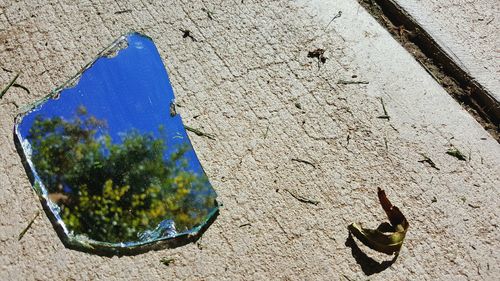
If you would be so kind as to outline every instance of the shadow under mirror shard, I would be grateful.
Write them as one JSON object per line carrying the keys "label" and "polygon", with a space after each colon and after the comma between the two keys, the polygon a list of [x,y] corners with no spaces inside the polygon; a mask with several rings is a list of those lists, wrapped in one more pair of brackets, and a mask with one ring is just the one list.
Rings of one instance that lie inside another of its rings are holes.
{"label": "shadow under mirror shard", "polygon": [[170,109],[174,96],[167,74],[156,47],[150,38],[136,33],[132,33],[122,37],[101,53],[97,59],[76,76],[16,120],[16,141],[26,169],[41,200],[59,235],[67,246],[95,252],[132,253],[162,245],[176,246],[190,242],[212,222],[218,211],[216,195],[196,156],[179,115]]}

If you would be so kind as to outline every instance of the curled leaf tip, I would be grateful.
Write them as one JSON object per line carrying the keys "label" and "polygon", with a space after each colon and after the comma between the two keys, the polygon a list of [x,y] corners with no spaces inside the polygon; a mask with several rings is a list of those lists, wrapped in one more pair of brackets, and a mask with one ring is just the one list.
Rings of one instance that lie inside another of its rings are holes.
{"label": "curled leaf tip", "polygon": [[399,252],[401,248],[407,231],[409,227],[409,224],[405,217],[399,209],[390,202],[386,195],[384,190],[378,188],[378,197],[381,205],[388,217],[390,223],[391,231],[389,232],[383,232],[378,229],[373,229],[363,228],[361,224],[355,223],[351,224],[348,228],[351,233],[364,244],[374,250],[390,255]]}

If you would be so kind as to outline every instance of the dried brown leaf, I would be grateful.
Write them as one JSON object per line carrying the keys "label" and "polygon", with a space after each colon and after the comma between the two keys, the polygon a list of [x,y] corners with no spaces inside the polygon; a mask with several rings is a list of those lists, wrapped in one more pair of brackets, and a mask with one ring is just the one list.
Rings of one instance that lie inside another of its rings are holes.
{"label": "dried brown leaf", "polygon": [[384,191],[379,188],[378,191],[378,197],[382,207],[386,213],[391,224],[391,232],[385,233],[378,229],[373,229],[363,228],[361,224],[355,223],[351,224],[348,228],[351,233],[364,244],[374,250],[391,255],[394,253],[398,254],[401,248],[409,226],[409,224],[405,217],[400,210],[389,201]]}

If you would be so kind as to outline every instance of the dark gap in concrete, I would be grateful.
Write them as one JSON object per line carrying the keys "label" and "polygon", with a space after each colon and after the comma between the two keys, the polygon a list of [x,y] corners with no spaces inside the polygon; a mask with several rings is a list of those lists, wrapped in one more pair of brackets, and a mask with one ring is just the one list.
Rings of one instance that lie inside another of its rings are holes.
{"label": "dark gap in concrete", "polygon": [[415,19],[396,3],[391,0],[357,0],[380,24],[382,24],[391,34],[422,66],[460,105],[465,109],[500,143],[500,104],[492,95],[492,94],[481,85],[455,62],[423,28],[418,23]]}

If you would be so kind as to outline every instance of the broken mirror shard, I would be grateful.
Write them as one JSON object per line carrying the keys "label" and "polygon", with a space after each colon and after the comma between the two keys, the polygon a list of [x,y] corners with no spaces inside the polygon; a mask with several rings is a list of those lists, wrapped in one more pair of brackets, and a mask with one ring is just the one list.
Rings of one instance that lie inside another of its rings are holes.
{"label": "broken mirror shard", "polygon": [[17,146],[31,181],[58,233],[67,246],[96,252],[129,253],[167,244],[171,246],[182,245],[194,239],[214,220],[218,210],[215,192],[209,182],[188,138],[180,116],[175,112],[173,91],[158,51],[150,38],[135,32],[121,37],[99,55],[97,59],[53,93],[16,119],[15,133]]}

